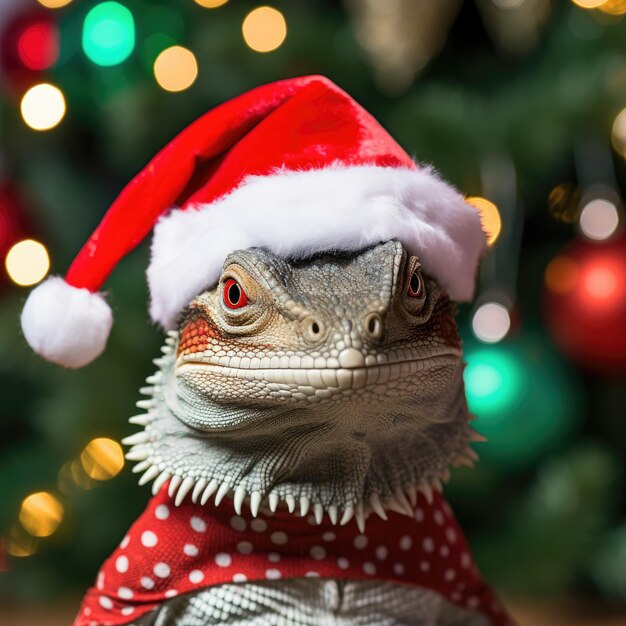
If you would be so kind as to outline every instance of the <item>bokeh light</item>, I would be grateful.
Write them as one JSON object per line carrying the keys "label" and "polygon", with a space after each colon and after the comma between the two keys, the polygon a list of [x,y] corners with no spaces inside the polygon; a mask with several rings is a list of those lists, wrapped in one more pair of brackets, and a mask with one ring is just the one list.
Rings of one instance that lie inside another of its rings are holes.
{"label": "bokeh light", "polygon": [[583,234],[589,238],[595,240],[603,240],[608,238],[615,233],[619,224],[619,214],[615,204],[607,200],[598,198],[590,201],[583,209],[580,216],[579,226]]}
{"label": "bokeh light", "polygon": [[55,496],[47,492],[39,492],[27,496],[22,503],[19,514],[19,521],[27,532],[36,537],[45,537],[49,536],[55,532],[63,519],[64,510],[62,505]]}
{"label": "bokeh light", "polygon": [[579,275],[579,267],[575,260],[567,256],[559,256],[552,260],[546,268],[545,277],[546,287],[555,294],[563,294],[569,292],[576,286]]}
{"label": "bokeh light", "polygon": [[511,320],[509,312],[506,307],[501,304],[494,302],[482,304],[475,312],[472,319],[472,329],[475,336],[481,341],[488,343],[495,343],[500,341],[506,336],[510,329],[511,325]]}
{"label": "bokeh light", "polygon": [[608,266],[602,266],[600,265],[589,269],[584,276],[583,286],[589,297],[595,300],[606,300],[611,298],[619,291],[619,277],[612,267]]}
{"label": "bokeh light", "polygon": [[197,4],[203,7],[212,9],[220,7],[226,4],[229,0],[194,0]]}
{"label": "bokeh light", "polygon": [[57,126],[64,117],[66,110],[66,105],[64,96],[60,89],[55,86],[48,83],[41,83],[30,88],[23,97],[21,103],[21,114],[26,124],[31,128],[35,130],[42,131],[49,130]]}
{"label": "bokeh light", "polygon": [[573,3],[578,6],[585,9],[594,9],[600,7],[607,0],[572,0]]}
{"label": "bokeh light", "polygon": [[25,239],[14,244],[9,250],[5,259],[5,268],[11,280],[16,284],[22,286],[28,286],[33,285],[41,281],[46,275],[50,266],[50,262],[48,253],[44,245],[39,242],[32,239]]}
{"label": "bokeh light", "polygon": [[481,197],[469,197],[465,200],[477,209],[479,213],[483,229],[487,235],[487,242],[489,246],[493,245],[497,239],[501,231],[502,224],[500,214],[497,207],[493,202]]}
{"label": "bokeh light", "polygon": [[124,468],[124,455],[121,447],[119,443],[109,438],[96,438],[88,443],[83,450],[80,456],[81,463],[85,472],[90,478],[101,481],[108,480],[116,476]]}
{"label": "bokeh light", "polygon": [[622,157],[626,158],[626,108],[624,108],[615,118],[612,129],[612,143],[614,148]]}
{"label": "bokeh light", "polygon": [[602,2],[598,8],[601,11],[606,14],[619,16],[626,13],[626,0],[606,0]]}
{"label": "bokeh light", "polygon": [[281,46],[287,35],[287,25],[284,17],[282,13],[276,9],[268,6],[262,6],[251,11],[245,18],[242,25],[242,32],[245,43],[253,50],[257,52],[264,53],[271,52]]}
{"label": "bokeh light", "polygon": [[12,556],[21,558],[31,556],[36,553],[38,546],[38,541],[36,537],[26,532],[22,525],[16,522],[12,527],[10,531],[6,547],[7,553]]}
{"label": "bokeh light", "polygon": [[193,52],[181,46],[173,46],[164,50],[159,54],[154,63],[154,73],[157,83],[165,90],[172,92],[178,92],[189,88],[195,81],[198,75],[198,67],[196,59]]}
{"label": "bokeh light", "polygon": [[65,6],[69,4],[73,0],[38,0],[39,3],[46,8],[53,9],[60,8]]}
{"label": "bokeh light", "polygon": [[39,21],[31,24],[25,28],[18,38],[17,47],[17,52],[20,59],[24,66],[33,70],[44,70],[49,68],[57,61],[59,54],[59,32],[57,26],[48,21]]}
{"label": "bokeh light", "polygon": [[82,41],[83,50],[88,58],[93,62],[101,66],[113,66],[119,64],[129,57],[135,46],[135,26],[133,16],[129,9],[116,2],[110,1],[101,3],[93,7],[88,13],[83,24]]}

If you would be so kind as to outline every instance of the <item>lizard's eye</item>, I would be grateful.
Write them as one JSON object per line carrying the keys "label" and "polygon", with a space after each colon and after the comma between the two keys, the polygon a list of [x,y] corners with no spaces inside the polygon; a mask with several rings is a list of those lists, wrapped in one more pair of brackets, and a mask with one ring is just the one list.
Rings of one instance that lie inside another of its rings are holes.
{"label": "lizard's eye", "polygon": [[223,295],[223,299],[226,306],[231,309],[237,309],[246,305],[249,301],[247,295],[237,281],[231,278],[230,278],[225,281]]}
{"label": "lizard's eye", "polygon": [[424,286],[423,281],[419,272],[416,269],[411,276],[408,286],[407,292],[410,297],[415,298],[419,298],[423,296],[424,290]]}

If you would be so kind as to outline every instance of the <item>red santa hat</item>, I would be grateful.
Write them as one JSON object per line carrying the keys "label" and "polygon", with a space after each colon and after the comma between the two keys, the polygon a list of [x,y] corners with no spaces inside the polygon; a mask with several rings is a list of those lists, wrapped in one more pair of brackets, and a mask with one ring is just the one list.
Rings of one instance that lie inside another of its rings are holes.
{"label": "red santa hat", "polygon": [[310,75],[261,86],[220,105],[192,123],[159,152],[122,191],[72,263],[64,279],[52,276],[30,293],[21,316],[23,332],[32,349],[48,360],[73,369],[87,364],[103,351],[112,323],[112,313],[99,290],[118,262],[154,230],[148,274],[151,318],[167,329],[173,328],[178,312],[197,294],[217,283],[225,256],[234,250],[263,245],[283,257],[303,257],[323,251],[348,251],[396,238],[411,252],[419,256],[425,272],[434,277],[455,301],[472,299],[478,261],[486,244],[477,211],[429,167],[419,167],[367,111],[327,78]]}

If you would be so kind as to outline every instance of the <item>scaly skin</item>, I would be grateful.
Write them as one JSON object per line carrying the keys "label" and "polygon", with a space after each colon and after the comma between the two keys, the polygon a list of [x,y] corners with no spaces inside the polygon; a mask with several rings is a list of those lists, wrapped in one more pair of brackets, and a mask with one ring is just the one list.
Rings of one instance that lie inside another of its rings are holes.
{"label": "scaly skin", "polygon": [[[203,505],[214,495],[216,504],[229,495],[237,512],[248,498],[253,514],[262,506],[274,510],[280,505],[304,515],[311,509],[320,522],[326,512],[333,522],[348,523],[354,516],[362,529],[370,511],[384,517],[386,508],[409,514],[419,489],[428,497],[447,477],[449,464],[471,463],[474,454],[467,445],[472,436],[462,377],[461,347],[454,318],[455,307],[433,279],[420,275],[418,258],[410,257],[398,242],[389,242],[349,255],[327,255],[296,262],[283,260],[262,248],[235,252],[227,258],[218,286],[197,296],[181,314],[178,331],[171,333],[146,392],[151,398],[137,404],[148,412],[130,420],[146,429],[124,440],[133,446],[127,457],[141,463],[134,469],[145,472],[140,483],[154,480],[155,492],[170,479],[170,494],[180,503],[188,494]],[[250,299],[247,305],[233,310],[224,305],[224,283],[234,278]],[[411,279],[423,282],[422,294],[409,295]]]}

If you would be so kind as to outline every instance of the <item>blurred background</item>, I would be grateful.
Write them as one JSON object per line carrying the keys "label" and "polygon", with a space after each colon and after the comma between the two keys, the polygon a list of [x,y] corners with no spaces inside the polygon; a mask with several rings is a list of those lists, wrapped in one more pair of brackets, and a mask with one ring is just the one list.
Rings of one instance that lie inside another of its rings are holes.
{"label": "blurred background", "polygon": [[19,331],[18,315],[29,288],[50,273],[62,273],[123,185],[179,130],[216,104],[264,82],[307,73],[325,73],[366,106],[418,161],[432,163],[471,198],[490,236],[490,252],[483,262],[476,302],[460,309],[459,323],[465,342],[467,395],[479,429],[490,441],[474,445],[481,459],[475,468],[455,471],[447,492],[484,572],[523,626],[626,624],[626,511],[623,482],[626,445],[626,245],[623,202],[626,180],[626,0],[277,0],[270,6],[239,0],[1,0],[0,5],[0,510],[0,625],[68,625],[77,607],[78,598],[149,498],[125,463],[119,440],[133,430],[127,422],[163,337],[149,322],[146,309],[147,244],[128,257],[107,284],[117,320],[105,355],[88,367],[72,373],[45,363],[31,353]]}

